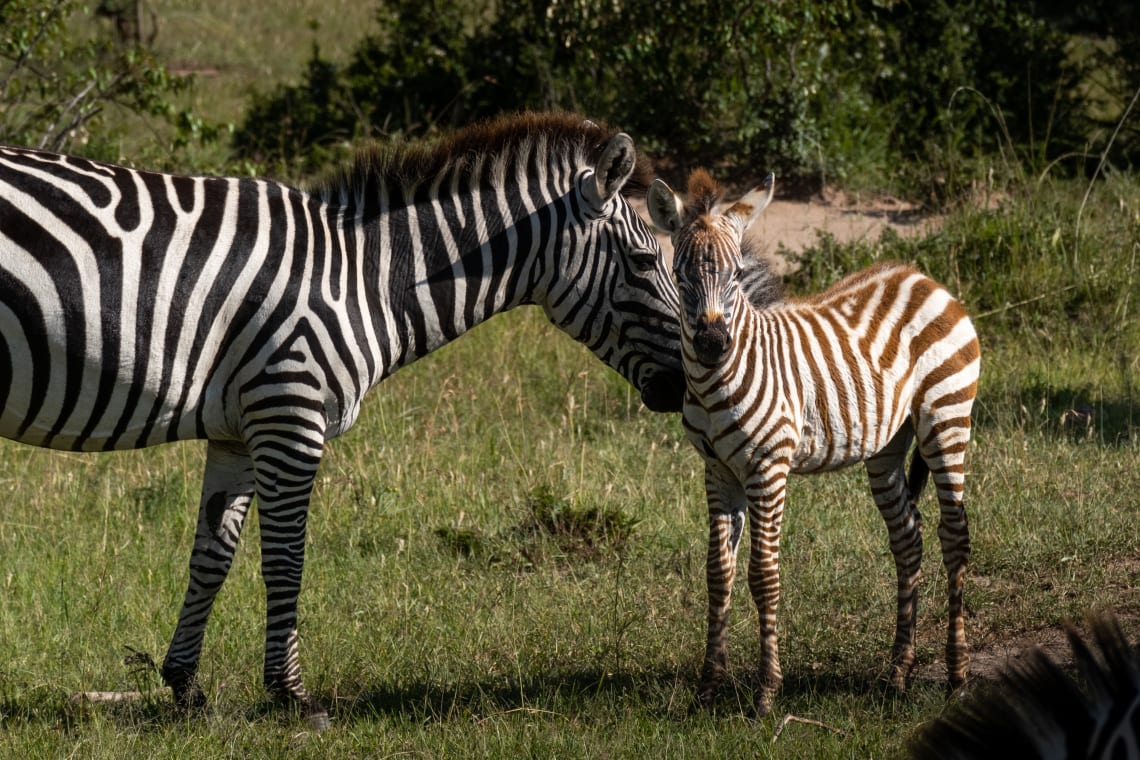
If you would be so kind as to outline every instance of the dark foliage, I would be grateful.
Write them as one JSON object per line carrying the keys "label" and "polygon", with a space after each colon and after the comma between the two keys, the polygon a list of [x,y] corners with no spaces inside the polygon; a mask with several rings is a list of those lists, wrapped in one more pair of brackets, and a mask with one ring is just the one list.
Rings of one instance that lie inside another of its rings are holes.
{"label": "dark foliage", "polygon": [[[1110,9],[1064,14],[1047,3],[859,0],[808,0],[747,4],[695,4],[679,0],[508,0],[453,3],[394,0],[377,13],[379,31],[364,40],[346,64],[331,63],[314,50],[303,82],[257,95],[233,143],[239,155],[305,172],[323,164],[347,142],[363,138],[420,137],[510,110],[561,108],[599,116],[633,133],[644,147],[677,161],[677,175],[694,165],[709,165],[731,181],[775,170],[785,182],[850,177],[870,167],[919,167],[920,180],[952,196],[969,183],[958,164],[980,153],[1005,152],[1039,170],[1062,155],[1084,154],[1101,126],[1086,103],[1090,69],[1116,71],[1115,107],[1101,112],[1120,116],[1131,79],[1140,80],[1140,68],[1122,46],[1138,32],[1101,23]],[[1106,56],[1077,61],[1068,49],[1074,33],[1088,29],[1109,39]],[[1125,132],[1118,141],[1114,161],[1132,161],[1136,147]],[[1094,156],[1063,162],[1067,170],[1088,171]]]}

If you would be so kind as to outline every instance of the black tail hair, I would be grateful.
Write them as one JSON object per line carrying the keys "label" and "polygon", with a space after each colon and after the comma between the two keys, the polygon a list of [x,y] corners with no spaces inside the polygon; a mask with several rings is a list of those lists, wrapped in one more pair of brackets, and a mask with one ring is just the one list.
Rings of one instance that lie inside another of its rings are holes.
{"label": "black tail hair", "polygon": [[1138,757],[1140,701],[1140,652],[1131,648],[1118,621],[1112,616],[1090,618],[1092,648],[1072,624],[1065,627],[1085,689],[1037,647],[1002,672],[995,685],[982,687],[925,728],[910,744],[910,757],[935,760],[1001,758],[1132,758]]}
{"label": "black tail hair", "polygon": [[907,488],[912,502],[916,504],[928,480],[930,472],[929,467],[916,448],[912,455],[909,471],[907,478]]}

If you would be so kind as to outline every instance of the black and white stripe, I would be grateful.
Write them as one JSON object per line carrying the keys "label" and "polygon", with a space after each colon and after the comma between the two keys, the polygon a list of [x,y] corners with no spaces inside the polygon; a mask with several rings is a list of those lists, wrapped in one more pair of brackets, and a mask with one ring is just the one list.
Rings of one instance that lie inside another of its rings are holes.
{"label": "black and white stripe", "polygon": [[538,304],[560,327],[633,383],[653,410],[679,410],[682,390],[676,294],[654,238],[621,192],[648,179],[629,137],[567,114],[523,114],[471,128],[431,146],[365,152],[350,169],[309,192],[256,179],[171,176],[18,148],[0,148],[0,435],[51,449],[110,451],[188,439],[210,441],[186,600],[162,670],[181,704],[203,701],[195,679],[207,616],[230,566],[245,516],[256,494],[262,531],[263,570],[268,597],[264,682],[273,694],[298,701],[322,724],[326,713],[304,690],[297,661],[296,624],[309,497],[325,443],[354,424],[364,393],[391,373],[434,350],[490,316],[521,304]]}

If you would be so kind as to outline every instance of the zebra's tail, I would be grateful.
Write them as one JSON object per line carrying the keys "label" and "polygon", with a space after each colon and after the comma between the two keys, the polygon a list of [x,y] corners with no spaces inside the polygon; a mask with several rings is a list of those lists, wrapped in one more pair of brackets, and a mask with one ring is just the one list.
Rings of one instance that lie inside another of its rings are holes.
{"label": "zebra's tail", "polygon": [[928,480],[930,472],[929,467],[925,461],[920,455],[917,446],[912,455],[909,471],[907,478],[907,487],[912,504],[917,502]]}
{"label": "zebra's tail", "polygon": [[1103,616],[1090,620],[1088,641],[1070,624],[1066,628],[1084,689],[1057,663],[1036,647],[999,674],[996,686],[984,686],[926,727],[910,744],[911,757],[937,760],[1027,757],[1114,758],[1140,758],[1140,652],[1132,649],[1115,617]]}

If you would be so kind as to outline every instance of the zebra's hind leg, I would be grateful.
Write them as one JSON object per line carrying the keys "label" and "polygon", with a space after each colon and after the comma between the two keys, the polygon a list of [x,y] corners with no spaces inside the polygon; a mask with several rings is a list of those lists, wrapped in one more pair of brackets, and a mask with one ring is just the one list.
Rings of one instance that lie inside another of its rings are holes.
{"label": "zebra's hind leg", "polygon": [[229,572],[245,518],[253,498],[254,481],[252,460],[241,446],[216,442],[209,442],[194,544],[189,566],[190,576],[182,610],[162,667],[162,678],[172,689],[176,705],[187,709],[205,705],[205,697],[197,682],[197,672],[206,624],[214,601]]}
{"label": "zebra's hind leg", "polygon": [[895,639],[892,648],[890,682],[899,691],[905,690],[915,659],[916,620],[923,547],[921,528],[921,515],[916,506],[917,494],[909,493],[905,473],[906,453],[914,436],[908,424],[884,448],[865,462],[873,498],[888,529],[890,550],[895,564],[897,583],[897,614]]}
{"label": "zebra's hind leg", "polygon": [[941,467],[931,467],[939,499],[940,515],[938,534],[948,581],[948,622],[946,652],[947,675],[950,688],[959,688],[967,679],[970,659],[965,634],[965,616],[963,596],[964,580],[970,554],[970,540],[967,515],[963,505],[964,475],[963,456],[959,455],[944,455]]}
{"label": "zebra's hind leg", "polygon": [[972,387],[962,395],[967,397],[954,406],[948,405],[918,422],[917,430],[920,452],[928,466],[937,491],[940,514],[938,533],[943,561],[948,581],[948,622],[946,652],[947,675],[950,688],[956,688],[964,684],[968,675],[969,657],[965,634],[965,615],[963,599],[964,580],[970,554],[970,540],[967,516],[964,506],[965,454],[970,435],[971,422],[969,412],[973,391]]}
{"label": "zebra's hind leg", "polygon": [[706,460],[705,477],[709,514],[709,536],[706,572],[708,602],[706,651],[701,671],[697,694],[698,703],[706,705],[711,703],[727,675],[727,621],[730,598],[736,570],[737,553],[745,519],[744,491],[727,467],[715,460]]}

